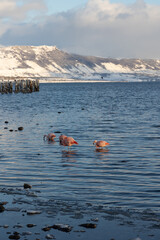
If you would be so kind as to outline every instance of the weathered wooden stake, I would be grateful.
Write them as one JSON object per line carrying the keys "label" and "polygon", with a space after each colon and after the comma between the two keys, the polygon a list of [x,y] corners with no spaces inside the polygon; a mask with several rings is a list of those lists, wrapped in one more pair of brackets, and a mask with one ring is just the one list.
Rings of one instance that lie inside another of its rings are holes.
{"label": "weathered wooden stake", "polygon": [[0,93],[4,94],[5,92],[5,94],[10,93],[14,93],[12,92],[17,93],[21,92],[24,93],[30,93],[34,92],[39,91],[39,80],[23,80],[7,81],[2,81],[4,80],[0,81]]}

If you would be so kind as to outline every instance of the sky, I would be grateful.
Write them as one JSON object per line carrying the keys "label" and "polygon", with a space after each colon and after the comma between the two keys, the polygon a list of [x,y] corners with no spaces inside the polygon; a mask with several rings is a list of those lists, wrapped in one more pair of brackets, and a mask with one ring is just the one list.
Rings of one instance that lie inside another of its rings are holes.
{"label": "sky", "polygon": [[156,58],[160,59],[160,0],[0,0],[0,46],[27,45],[37,46],[42,45],[56,46],[63,51],[85,55],[119,58]]}

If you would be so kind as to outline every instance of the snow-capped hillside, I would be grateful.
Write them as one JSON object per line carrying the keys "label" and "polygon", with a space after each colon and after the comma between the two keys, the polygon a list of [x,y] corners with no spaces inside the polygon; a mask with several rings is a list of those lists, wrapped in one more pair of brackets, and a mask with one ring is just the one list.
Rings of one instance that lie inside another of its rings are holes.
{"label": "snow-capped hillside", "polygon": [[46,78],[54,77],[80,79],[97,79],[109,77],[111,73],[118,74],[116,73],[127,74],[143,73],[158,74],[159,76],[160,70],[160,60],[123,59],[102,58],[98,57],[90,57],[67,53],[58,49],[54,46],[13,46],[7,47],[0,48],[0,74],[1,78],[4,77],[48,77]]}

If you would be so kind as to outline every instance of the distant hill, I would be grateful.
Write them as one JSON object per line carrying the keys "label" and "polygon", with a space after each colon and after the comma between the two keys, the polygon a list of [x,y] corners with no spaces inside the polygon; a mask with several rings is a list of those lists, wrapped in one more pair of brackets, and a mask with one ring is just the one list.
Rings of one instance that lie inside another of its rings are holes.
{"label": "distant hill", "polygon": [[89,56],[83,56],[75,54],[71,54],[60,50],[54,46],[11,46],[9,47],[4,47],[0,48],[0,77],[44,77],[48,78],[57,77],[63,78],[82,79],[105,79],[111,75],[109,74],[125,74],[129,75],[136,74],[151,74],[160,75],[160,60],[146,59],[121,59],[105,58]]}

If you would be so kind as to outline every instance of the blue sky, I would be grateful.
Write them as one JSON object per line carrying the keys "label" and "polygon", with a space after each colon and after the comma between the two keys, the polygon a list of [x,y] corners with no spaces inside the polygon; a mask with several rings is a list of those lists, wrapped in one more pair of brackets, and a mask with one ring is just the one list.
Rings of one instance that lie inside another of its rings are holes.
{"label": "blue sky", "polygon": [[160,0],[75,0],[0,0],[0,46],[21,45],[55,45],[62,50],[69,52],[85,55],[90,55],[106,57],[127,58],[160,58],[160,50],[159,46],[160,40]]}
{"label": "blue sky", "polygon": [[[46,0],[46,3],[49,9],[49,13],[53,13],[57,12],[66,11],[73,8],[77,8],[82,6],[86,4],[87,2],[87,0],[56,0]],[[134,0],[110,0],[111,3],[117,3],[132,4],[136,1]],[[145,2],[153,5],[154,4],[159,4],[160,6],[160,0],[145,0]]]}
{"label": "blue sky", "polygon": [[[131,4],[135,2],[135,0],[112,0],[109,2],[116,3],[120,2],[126,4]],[[146,3],[153,4],[160,4],[160,1],[158,0],[145,0]]]}

